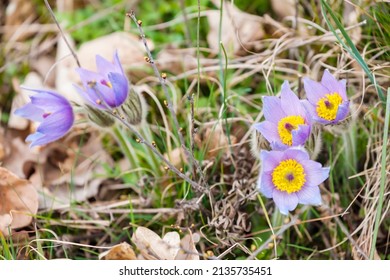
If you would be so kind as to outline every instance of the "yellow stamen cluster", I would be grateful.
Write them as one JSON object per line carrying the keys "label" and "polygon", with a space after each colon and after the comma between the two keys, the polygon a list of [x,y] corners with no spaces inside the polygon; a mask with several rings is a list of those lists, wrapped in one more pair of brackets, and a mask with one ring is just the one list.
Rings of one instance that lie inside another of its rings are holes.
{"label": "yellow stamen cluster", "polygon": [[278,123],[278,128],[277,126],[279,136],[283,144],[291,146],[292,144],[292,131],[298,128],[298,126],[304,124],[305,122],[302,116],[289,116],[282,118]]}
{"label": "yellow stamen cluster", "polygon": [[327,94],[317,102],[316,111],[319,117],[320,117],[326,120],[331,121],[335,120],[336,118],[339,106],[342,102],[343,101],[341,96],[339,95],[341,94],[334,92],[336,93]]}
{"label": "yellow stamen cluster", "polygon": [[288,160],[281,161],[279,165],[273,170],[272,175],[272,181],[276,188],[281,191],[287,192],[288,194],[300,191],[306,181],[306,176],[305,171],[303,167],[300,163],[293,159],[286,159]]}

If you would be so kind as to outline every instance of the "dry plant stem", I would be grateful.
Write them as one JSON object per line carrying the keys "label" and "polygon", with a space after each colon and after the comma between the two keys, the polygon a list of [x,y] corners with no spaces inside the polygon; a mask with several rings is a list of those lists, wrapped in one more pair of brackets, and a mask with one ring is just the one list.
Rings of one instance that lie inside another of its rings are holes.
{"label": "dry plant stem", "polygon": [[149,62],[152,66],[154,72],[156,76],[159,80],[165,95],[168,104],[167,106],[172,116],[176,129],[178,129],[178,133],[181,146],[188,160],[190,165],[190,169],[192,169],[192,165],[194,164],[201,178],[200,177],[201,181],[208,189],[208,185],[204,177],[202,170],[193,155],[187,148],[185,144],[184,138],[181,131],[176,114],[173,107],[172,103],[165,81],[160,74],[156,66],[147,43],[145,34],[141,25],[142,23],[139,22],[134,13],[134,11],[129,12],[125,15],[129,17],[134,21],[137,26],[142,40],[147,53]]}
{"label": "dry plant stem", "polygon": [[289,228],[294,225],[295,225],[298,220],[298,215],[294,215],[291,219],[292,220],[288,223],[284,225],[277,231],[275,235],[271,236],[258,248],[247,258],[247,260],[251,260],[255,259],[258,254],[265,249],[268,248],[268,244],[272,242],[273,242],[276,237],[281,235]]}
{"label": "dry plant stem", "polygon": [[104,99],[99,92],[96,92],[103,102],[103,103],[106,108],[106,112],[114,118],[118,120],[120,122],[126,127],[133,133],[135,134],[139,141],[139,143],[144,144],[150,149],[151,149],[154,154],[158,156],[161,160],[167,164],[168,168],[175,172],[178,176],[186,181],[197,191],[201,193],[207,193],[208,195],[209,191],[208,188],[205,188],[196,182],[192,180],[187,176],[171,164],[153,145],[145,140],[143,136],[130,124],[125,120],[122,113],[121,112],[118,116],[118,112],[114,113],[114,112],[107,103]]}
{"label": "dry plant stem", "polygon": [[51,16],[55,22],[60,32],[62,37],[66,44],[69,50],[71,51],[72,55],[76,61],[78,67],[81,67],[80,63],[77,56],[72,48],[69,43],[64,34],[62,29],[57,20],[52,9],[47,0],[44,0],[46,6],[49,11],[49,12]]}
{"label": "dry plant stem", "polygon": [[110,111],[108,111],[111,116],[118,120],[132,132],[139,139],[139,143],[144,144],[157,156],[169,167],[169,169],[176,173],[179,177],[186,181],[197,191],[201,193],[208,193],[208,190],[191,179],[183,173],[181,172],[168,161],[152,144],[146,141],[143,137],[135,128],[120,117],[116,114],[115,114]]}
{"label": "dry plant stem", "polygon": [[[191,133],[190,142],[190,150],[192,155],[194,150],[194,146],[195,128],[194,110],[194,94],[192,94],[190,98],[190,104],[191,110],[190,108],[191,116],[190,129]],[[196,170],[193,171],[196,172]]]}
{"label": "dry plant stem", "polygon": [[185,9],[185,0],[179,0],[180,7],[182,11],[183,15],[185,30],[186,43],[187,47],[191,48],[191,34],[189,25],[188,21],[188,17],[187,13]]}

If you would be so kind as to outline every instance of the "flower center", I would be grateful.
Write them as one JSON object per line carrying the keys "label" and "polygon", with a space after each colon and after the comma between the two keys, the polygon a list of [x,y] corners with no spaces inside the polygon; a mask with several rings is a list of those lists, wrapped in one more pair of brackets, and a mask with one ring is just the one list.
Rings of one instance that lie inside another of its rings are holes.
{"label": "flower center", "polygon": [[291,146],[292,144],[292,131],[298,128],[298,126],[304,124],[305,122],[302,116],[289,116],[282,118],[278,123],[278,133],[281,140],[283,144]]}
{"label": "flower center", "polygon": [[112,88],[112,84],[108,81],[104,80],[99,81],[102,82],[100,83],[110,88]]}
{"label": "flower center", "polygon": [[339,106],[342,102],[342,98],[339,93],[334,92],[336,93],[327,94],[317,102],[316,111],[319,117],[329,121],[335,120],[336,118]]}
{"label": "flower center", "polygon": [[288,194],[300,191],[306,181],[305,177],[306,177],[305,171],[302,165],[293,159],[286,159],[288,160],[281,161],[279,165],[273,170],[272,175],[272,181],[276,188],[281,191],[287,192]]}

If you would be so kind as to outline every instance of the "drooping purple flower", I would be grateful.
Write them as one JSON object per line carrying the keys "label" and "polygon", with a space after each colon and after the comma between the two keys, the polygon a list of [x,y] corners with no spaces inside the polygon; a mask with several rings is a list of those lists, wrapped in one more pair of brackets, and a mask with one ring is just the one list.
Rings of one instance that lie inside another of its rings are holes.
{"label": "drooping purple flower", "polygon": [[29,135],[26,139],[26,141],[31,142],[30,147],[45,145],[46,144],[57,140],[66,134],[72,126],[74,121],[74,116],[72,106],[66,98],[55,92],[47,90],[41,90],[28,88],[24,88],[37,93],[31,96],[30,95],[31,102],[20,108],[15,111],[16,116],[17,115],[40,123],[35,133]]}
{"label": "drooping purple flower", "polygon": [[320,83],[307,78],[303,79],[304,86],[308,100],[311,105],[311,111],[313,115],[313,119],[318,122],[324,124],[335,124],[345,119],[349,112],[349,103],[346,92],[346,80],[337,80],[332,76],[328,70],[325,70],[322,79]]}
{"label": "drooping purple flower", "polygon": [[113,108],[120,106],[127,99],[129,88],[128,80],[121,66],[117,52],[115,52],[112,63],[108,61],[99,55],[96,56],[97,73],[81,68],[77,68],[76,70],[83,84],[84,90],[77,86],[75,86],[80,95],[91,105],[101,109],[107,109],[107,106]]}
{"label": "drooping purple flower", "polygon": [[319,188],[319,184],[323,182],[328,178],[330,169],[329,167],[324,167],[319,163],[309,159],[309,155],[302,147],[294,147],[281,151],[261,151],[260,155],[261,163],[261,170],[259,175],[258,186],[259,191],[267,198],[272,198],[281,213],[286,215],[297,207],[298,203],[309,205],[321,205],[321,197]]}
{"label": "drooping purple flower", "polygon": [[311,130],[311,117],[309,113],[306,109],[309,105],[307,100],[299,100],[299,99],[290,88],[289,84],[286,80],[281,87],[281,97],[267,96],[263,97],[263,112],[265,117],[265,121],[253,125],[268,141],[273,149],[282,150],[292,146],[304,145],[310,134]]}

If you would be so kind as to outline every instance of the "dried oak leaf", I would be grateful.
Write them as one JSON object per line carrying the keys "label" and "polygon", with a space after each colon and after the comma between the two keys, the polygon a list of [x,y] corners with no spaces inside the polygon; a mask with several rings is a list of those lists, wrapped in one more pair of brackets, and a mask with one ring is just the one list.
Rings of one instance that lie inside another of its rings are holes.
{"label": "dried oak leaf", "polygon": [[36,214],[38,209],[38,195],[36,190],[29,181],[19,178],[14,174],[4,168],[0,167],[0,230],[5,235],[9,234],[7,228],[16,229],[29,225],[32,220],[32,216]]}
{"label": "dried oak leaf", "polygon": [[109,260],[136,260],[137,258],[131,246],[127,242],[123,242],[119,244],[114,246],[109,250],[100,254],[98,259]]}
{"label": "dried oak leaf", "polygon": [[103,163],[111,164],[112,160],[106,151],[102,146],[101,139],[96,132],[92,132],[83,136],[88,137],[80,148],[81,135],[78,129],[75,128],[67,137],[41,148],[41,152],[45,155],[44,162],[40,164],[34,163],[30,163],[34,166],[35,171],[29,179],[39,189],[40,209],[55,209],[60,208],[74,201],[84,201],[97,195],[101,184],[105,179],[95,175],[104,173]]}

